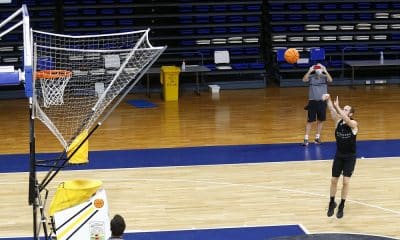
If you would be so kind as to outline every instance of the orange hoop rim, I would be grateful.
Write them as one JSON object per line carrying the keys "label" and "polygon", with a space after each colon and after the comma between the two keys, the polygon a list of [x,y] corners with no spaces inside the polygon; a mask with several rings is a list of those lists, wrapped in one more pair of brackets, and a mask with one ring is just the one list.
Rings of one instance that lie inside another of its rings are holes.
{"label": "orange hoop rim", "polygon": [[65,77],[70,77],[72,76],[72,72],[67,70],[44,70],[36,72],[36,78],[56,79],[58,78]]}

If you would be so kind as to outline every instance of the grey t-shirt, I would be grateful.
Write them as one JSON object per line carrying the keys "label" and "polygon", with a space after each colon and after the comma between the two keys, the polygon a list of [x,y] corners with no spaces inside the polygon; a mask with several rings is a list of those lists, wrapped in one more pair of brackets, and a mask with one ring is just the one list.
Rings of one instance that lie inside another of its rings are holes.
{"label": "grey t-shirt", "polygon": [[316,101],[322,100],[322,95],[327,93],[327,76],[323,74],[318,77],[317,74],[313,74],[309,75],[309,100],[318,100]]}

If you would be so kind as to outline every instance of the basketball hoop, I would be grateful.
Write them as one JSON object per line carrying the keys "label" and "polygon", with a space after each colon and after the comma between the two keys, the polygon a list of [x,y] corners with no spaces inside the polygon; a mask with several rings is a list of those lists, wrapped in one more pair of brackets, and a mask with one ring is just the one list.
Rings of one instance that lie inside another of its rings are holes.
{"label": "basketball hoop", "polygon": [[65,70],[44,70],[38,71],[35,75],[36,79],[40,80],[43,97],[44,101],[44,105],[46,108],[52,105],[61,105],[64,103],[63,98],[65,88],[69,81],[72,76],[72,72]]}

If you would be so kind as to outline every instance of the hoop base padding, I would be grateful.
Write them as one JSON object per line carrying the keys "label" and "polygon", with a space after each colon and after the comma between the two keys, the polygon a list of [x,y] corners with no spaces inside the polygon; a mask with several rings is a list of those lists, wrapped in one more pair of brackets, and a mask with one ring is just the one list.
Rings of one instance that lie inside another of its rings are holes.
{"label": "hoop base padding", "polygon": [[[89,143],[87,139],[82,145],[69,160],[69,164],[87,164],[89,160],[88,157]],[[72,142],[67,152],[67,156],[70,157],[77,147],[86,139],[88,135],[88,131],[84,130],[76,139]]]}

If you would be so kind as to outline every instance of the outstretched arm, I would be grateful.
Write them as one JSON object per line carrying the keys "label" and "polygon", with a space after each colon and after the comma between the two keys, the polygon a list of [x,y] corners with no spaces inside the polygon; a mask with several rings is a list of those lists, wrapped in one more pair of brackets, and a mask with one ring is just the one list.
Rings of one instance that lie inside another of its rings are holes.
{"label": "outstretched arm", "polygon": [[321,68],[323,72],[327,76],[327,80],[328,82],[332,82],[333,80],[332,76],[330,75],[326,68],[326,67],[321,64]]}
{"label": "outstretched arm", "polygon": [[357,128],[358,124],[355,120],[350,119],[350,117],[341,109],[339,105],[339,100],[337,96],[336,99],[334,103],[334,107],[337,112],[346,124],[352,128],[352,129]]}
{"label": "outstretched arm", "polygon": [[331,99],[330,94],[324,94],[322,97],[327,103],[328,108],[330,112],[332,118],[335,122],[339,121],[340,117],[340,116],[336,110]]}
{"label": "outstretched arm", "polygon": [[314,71],[313,67],[312,65],[303,77],[302,81],[305,82],[309,82],[309,75],[312,74],[310,73]]}

